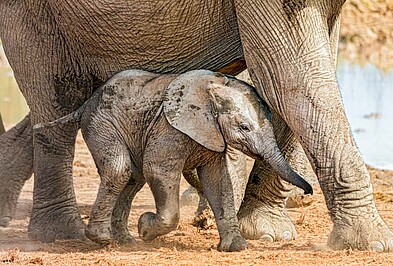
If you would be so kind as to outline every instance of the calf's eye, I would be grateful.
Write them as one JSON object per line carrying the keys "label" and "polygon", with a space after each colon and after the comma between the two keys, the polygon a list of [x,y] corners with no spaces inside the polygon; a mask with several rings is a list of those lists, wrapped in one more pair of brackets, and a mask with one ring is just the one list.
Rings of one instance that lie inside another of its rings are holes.
{"label": "calf's eye", "polygon": [[245,123],[241,123],[240,122],[239,127],[242,131],[249,132],[251,131],[251,128],[249,124]]}

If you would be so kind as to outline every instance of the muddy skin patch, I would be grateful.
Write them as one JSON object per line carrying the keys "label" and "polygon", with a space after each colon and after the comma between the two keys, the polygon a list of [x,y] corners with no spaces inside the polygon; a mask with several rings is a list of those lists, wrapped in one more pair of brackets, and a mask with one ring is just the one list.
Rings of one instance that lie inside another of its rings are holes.
{"label": "muddy skin patch", "polygon": [[110,96],[115,96],[116,92],[115,91],[117,87],[116,85],[116,87],[113,85],[106,85],[108,86],[104,86],[104,94],[106,94]]}
{"label": "muddy skin patch", "polygon": [[183,90],[186,88],[184,87],[186,86],[182,85],[178,93],[180,98],[181,97],[184,95]]}
{"label": "muddy skin patch", "polygon": [[113,106],[113,102],[117,96],[116,93],[116,91],[117,87],[112,85],[108,85],[104,87],[101,97],[101,102],[99,105],[102,109],[109,110],[111,110]]}
{"label": "muddy skin patch", "polygon": [[226,113],[230,113],[231,111],[235,111],[237,109],[233,102],[233,101],[226,99],[217,98],[218,103],[220,107],[219,108],[219,112],[223,114]]}
{"label": "muddy skin patch", "polygon": [[54,108],[63,112],[68,112],[74,110],[80,106],[92,95],[93,91],[101,85],[103,81],[94,76],[90,75],[82,75],[78,76],[56,76],[53,82],[53,84],[55,91]]}

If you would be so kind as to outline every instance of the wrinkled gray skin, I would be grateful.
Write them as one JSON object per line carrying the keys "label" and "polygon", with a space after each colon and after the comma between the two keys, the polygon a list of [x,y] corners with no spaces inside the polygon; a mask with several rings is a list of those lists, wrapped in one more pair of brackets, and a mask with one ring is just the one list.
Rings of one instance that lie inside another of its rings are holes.
{"label": "wrinkled gray skin", "polygon": [[[201,190],[207,198],[215,215],[220,236],[219,251],[238,251],[246,248],[247,244],[241,235],[236,215],[244,194],[244,188],[241,195],[234,195],[232,184],[239,182],[239,178],[233,167],[228,163],[224,152],[228,144],[257,159],[264,158],[283,179],[303,189],[306,194],[312,194],[312,186],[290,168],[278,148],[270,121],[267,107],[259,98],[255,90],[246,83],[214,72],[203,70],[191,71],[181,75],[160,75],[138,70],[131,70],[118,73],[94,93],[93,97],[74,113],[49,123],[34,126],[35,130],[73,121],[79,123],[86,143],[91,152],[101,177],[101,181],[97,198],[93,207],[86,233],[91,240],[103,244],[109,243],[113,237],[120,242],[133,242],[132,237],[127,231],[129,209],[123,211],[128,215],[122,215],[120,209],[130,205],[136,192],[147,182],[151,188],[156,204],[156,213],[147,212],[141,215],[138,225],[139,236],[145,241],[149,241],[176,228],[179,220],[179,194],[180,178],[182,173],[197,169]],[[128,197],[127,206],[121,201]],[[245,188],[246,179],[240,179],[245,184],[240,187]]]}
{"label": "wrinkled gray skin", "polygon": [[[50,1],[46,0],[26,1],[2,0],[0,4],[0,37],[19,86],[31,110],[31,124],[54,120],[74,111],[101,85],[115,73],[127,69],[142,69],[158,73],[180,73],[194,69],[208,69],[234,75],[247,67],[257,91],[273,111],[273,126],[281,150],[297,171],[308,156],[323,191],[333,226],[328,243],[333,248],[374,249],[378,251],[393,251],[393,233],[381,218],[375,206],[369,174],[354,142],[342,103],[335,73],[340,15],[343,0],[234,0],[188,1],[170,0],[156,1],[130,0],[108,1],[100,0]],[[0,221],[9,221],[22,185],[31,174],[33,168],[31,152],[34,146],[34,168],[35,178],[33,207],[28,231],[31,238],[47,242],[65,238],[79,238],[84,236],[84,227],[78,210],[72,185],[72,165],[77,125],[66,125],[32,135],[31,130],[23,131],[30,123],[28,117],[13,131],[0,137]],[[258,161],[254,167],[239,214],[239,222],[243,235],[254,239],[265,238],[275,240],[295,238],[296,232],[284,209],[286,199],[291,190],[263,161]]]}

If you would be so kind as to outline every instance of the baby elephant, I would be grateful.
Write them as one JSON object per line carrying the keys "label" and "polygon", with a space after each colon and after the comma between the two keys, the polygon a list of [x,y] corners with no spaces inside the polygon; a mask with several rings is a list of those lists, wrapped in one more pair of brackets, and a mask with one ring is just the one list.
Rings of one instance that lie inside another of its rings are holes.
{"label": "baby elephant", "polygon": [[245,249],[247,244],[240,233],[235,207],[232,183],[233,171],[225,156],[225,148],[229,145],[252,157],[266,160],[279,174],[285,180],[303,189],[306,194],[312,194],[312,188],[306,181],[293,171],[284,159],[277,146],[270,121],[267,107],[257,95],[253,87],[232,77],[204,70],[197,70],[178,75],[160,75],[138,70],[131,70],[118,73],[94,93],[92,97],[74,113],[52,122],[36,125],[34,129],[72,122],[79,122],[86,143],[93,157],[101,177],[101,181],[98,193],[85,234],[92,240],[99,243],[107,243],[114,239],[122,242],[133,240],[127,229],[127,221],[132,200],[146,181],[151,188],[156,204],[156,213],[147,212],[141,215],[138,224],[139,235],[144,241],[149,241],[176,228],[179,221],[179,187],[182,172],[197,169],[201,185],[214,213],[220,237],[217,249],[221,251],[235,251]]}

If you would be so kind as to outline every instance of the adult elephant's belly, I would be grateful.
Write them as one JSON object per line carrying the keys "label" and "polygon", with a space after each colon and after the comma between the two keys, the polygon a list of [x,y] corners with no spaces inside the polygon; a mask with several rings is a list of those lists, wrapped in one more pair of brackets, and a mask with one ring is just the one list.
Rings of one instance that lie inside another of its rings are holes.
{"label": "adult elephant's belly", "polygon": [[50,3],[57,23],[69,47],[71,55],[90,67],[97,68],[105,72],[116,72],[126,68],[137,68],[161,73],[170,72],[177,73],[192,69],[203,68],[214,70],[219,70],[243,58],[243,54],[236,20],[231,1],[211,1],[196,0],[192,1],[176,0],[156,1],[126,0],[113,2],[105,0],[97,1],[76,0],[69,3],[65,1],[54,1]]}

